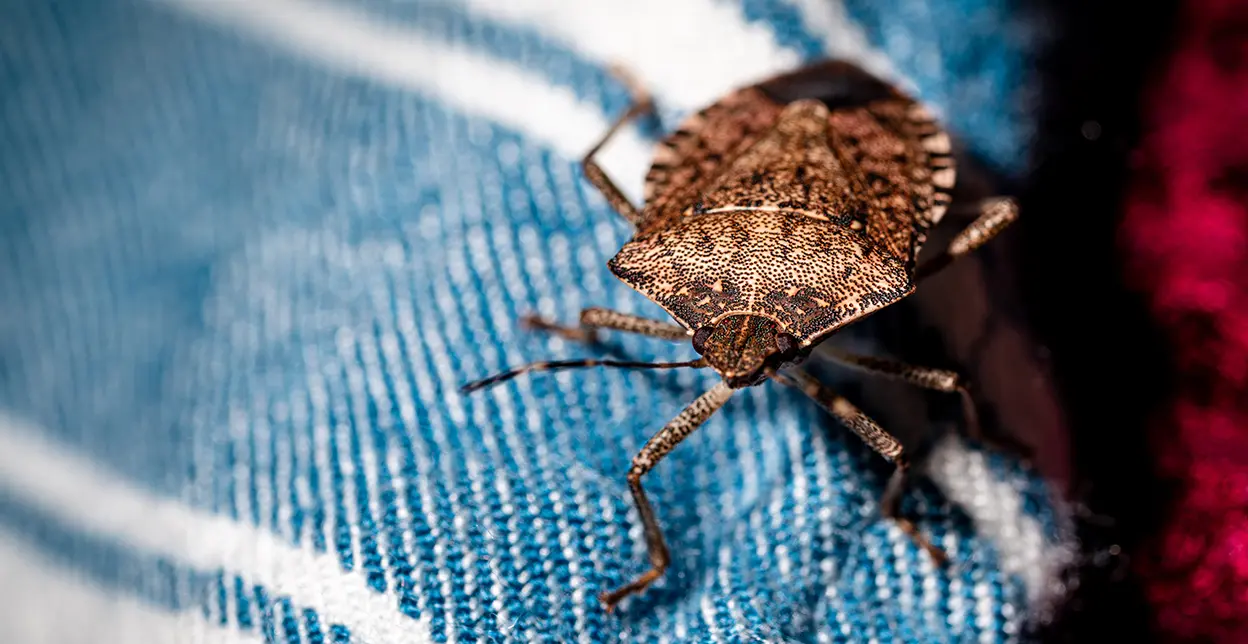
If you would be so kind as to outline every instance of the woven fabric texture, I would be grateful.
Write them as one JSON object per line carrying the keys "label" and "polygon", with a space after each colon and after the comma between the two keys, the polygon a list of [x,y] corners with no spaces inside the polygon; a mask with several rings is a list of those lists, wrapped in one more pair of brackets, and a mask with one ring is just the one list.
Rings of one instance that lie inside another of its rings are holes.
{"label": "woven fabric texture", "polygon": [[[461,396],[458,385],[516,363],[602,352],[518,329],[519,316],[532,312],[571,322],[584,306],[606,306],[659,318],[662,311],[612,278],[604,265],[630,232],[582,178],[576,161],[627,103],[626,91],[604,71],[612,61],[628,65],[656,95],[664,128],[733,87],[829,54],[850,58],[929,99],[969,149],[1007,175],[1025,172],[1032,82],[1026,64],[1038,42],[1003,0],[958,0],[940,11],[904,1],[698,0],[602,3],[571,0],[152,2],[11,0],[0,7],[0,581],[0,617],[8,642],[916,642],[1013,641],[1051,592],[1069,551],[1063,516],[1040,479],[1011,459],[947,440],[902,505],[953,559],[939,569],[878,511],[888,465],[797,393],[770,384],[741,392],[645,479],[674,554],[671,570],[648,592],[606,615],[595,596],[645,570],[644,543],[624,479],[631,457],[648,437],[714,381],[714,374],[588,371],[519,379],[478,396]],[[630,195],[638,195],[654,131],[630,129],[607,152],[605,165]],[[612,335],[614,348],[636,359],[687,359],[690,347]]]}

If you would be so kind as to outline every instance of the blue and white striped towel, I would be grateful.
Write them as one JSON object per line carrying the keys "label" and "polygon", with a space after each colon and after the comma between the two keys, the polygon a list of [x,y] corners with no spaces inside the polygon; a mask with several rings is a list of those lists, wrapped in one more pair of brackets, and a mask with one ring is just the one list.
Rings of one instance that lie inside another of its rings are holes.
{"label": "blue and white striped towel", "polygon": [[[646,479],[676,557],[666,578],[610,616],[595,597],[645,568],[644,546],[623,476],[633,452],[716,376],[692,371],[659,375],[597,371],[523,379],[469,399],[456,386],[510,364],[587,350],[516,329],[518,316],[531,311],[570,321],[587,304],[662,315],[604,268],[630,231],[581,178],[576,161],[626,103],[626,92],[603,71],[609,61],[626,64],[655,92],[666,124],[733,87],[829,53],[858,61],[929,99],[973,150],[1005,173],[1022,173],[1031,129],[1027,61],[1037,42],[1004,0],[952,0],[940,9],[909,0],[479,0],[443,1],[9,0],[0,9],[0,618],[6,642],[652,642],[1009,641],[1046,596],[1069,549],[1041,483],[1012,463],[949,441],[936,450],[931,487],[919,485],[906,499],[958,565],[938,570],[877,512],[884,463],[797,394],[767,385],[741,394]],[[650,134],[631,130],[607,152],[605,165],[631,195],[639,194]],[[679,359],[689,348],[620,336],[621,348],[640,359]]]}

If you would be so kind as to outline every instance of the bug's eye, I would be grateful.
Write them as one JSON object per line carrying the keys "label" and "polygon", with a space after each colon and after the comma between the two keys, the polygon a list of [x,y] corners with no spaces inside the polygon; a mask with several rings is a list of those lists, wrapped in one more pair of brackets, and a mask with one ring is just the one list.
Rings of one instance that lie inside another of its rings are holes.
{"label": "bug's eye", "polygon": [[693,347],[698,354],[703,354],[705,349],[705,344],[713,332],[713,327],[709,326],[704,326],[697,329],[693,336],[692,343]]}
{"label": "bug's eye", "polygon": [[797,341],[795,337],[787,333],[780,333],[775,336],[775,342],[777,349],[780,353],[788,353],[796,347]]}

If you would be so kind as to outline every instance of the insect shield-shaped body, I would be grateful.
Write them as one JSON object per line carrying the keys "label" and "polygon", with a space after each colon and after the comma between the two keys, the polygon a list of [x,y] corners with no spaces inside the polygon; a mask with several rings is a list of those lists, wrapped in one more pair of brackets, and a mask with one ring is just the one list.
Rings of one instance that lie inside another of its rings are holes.
{"label": "insect shield-shaped body", "polygon": [[[621,125],[650,109],[650,99],[633,83],[635,102],[584,159],[586,177],[637,231],[607,266],[620,279],[665,309],[677,324],[596,308],[583,311],[578,329],[530,318],[530,325],[575,339],[592,340],[601,328],[672,340],[689,340],[700,357],[686,362],[648,363],[590,359],[532,364],[464,386],[469,392],[528,372],[591,366],[638,368],[710,367],[724,378],[661,429],[635,458],[627,479],[644,525],[651,569],[601,598],[608,610],[662,575],[670,559],[660,526],[641,484],[642,476],[729,399],[734,390],[771,379],[800,389],[897,466],[881,501],[882,510],[938,561],[945,557],[897,510],[908,464],[901,444],[860,410],[800,368],[812,348],[840,328],[912,293],[919,281],[985,242],[1016,218],[1013,201],[1003,198],[986,200],[980,218],[959,234],[944,253],[919,267],[916,259],[928,233],[946,211],[956,175],[948,137],[922,105],[852,64],[829,60],[736,91],[690,117],[660,143],[646,180],[645,205],[639,209],[629,202],[594,161],[594,155]],[[833,351],[834,358],[865,371],[964,396],[969,431],[978,431],[966,385],[955,373]]]}

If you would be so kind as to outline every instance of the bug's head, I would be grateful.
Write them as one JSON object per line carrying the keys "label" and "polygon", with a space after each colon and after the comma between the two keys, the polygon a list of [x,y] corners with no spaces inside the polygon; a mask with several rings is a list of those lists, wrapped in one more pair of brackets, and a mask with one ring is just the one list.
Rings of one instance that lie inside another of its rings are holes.
{"label": "bug's head", "polygon": [[701,327],[694,333],[693,346],[713,369],[717,371],[731,387],[739,388],[760,384],[766,377],[765,369],[771,368],[777,369],[800,360],[801,354],[797,340],[789,334],[780,332],[777,323],[766,317],[743,314],[725,317],[712,326]]}

